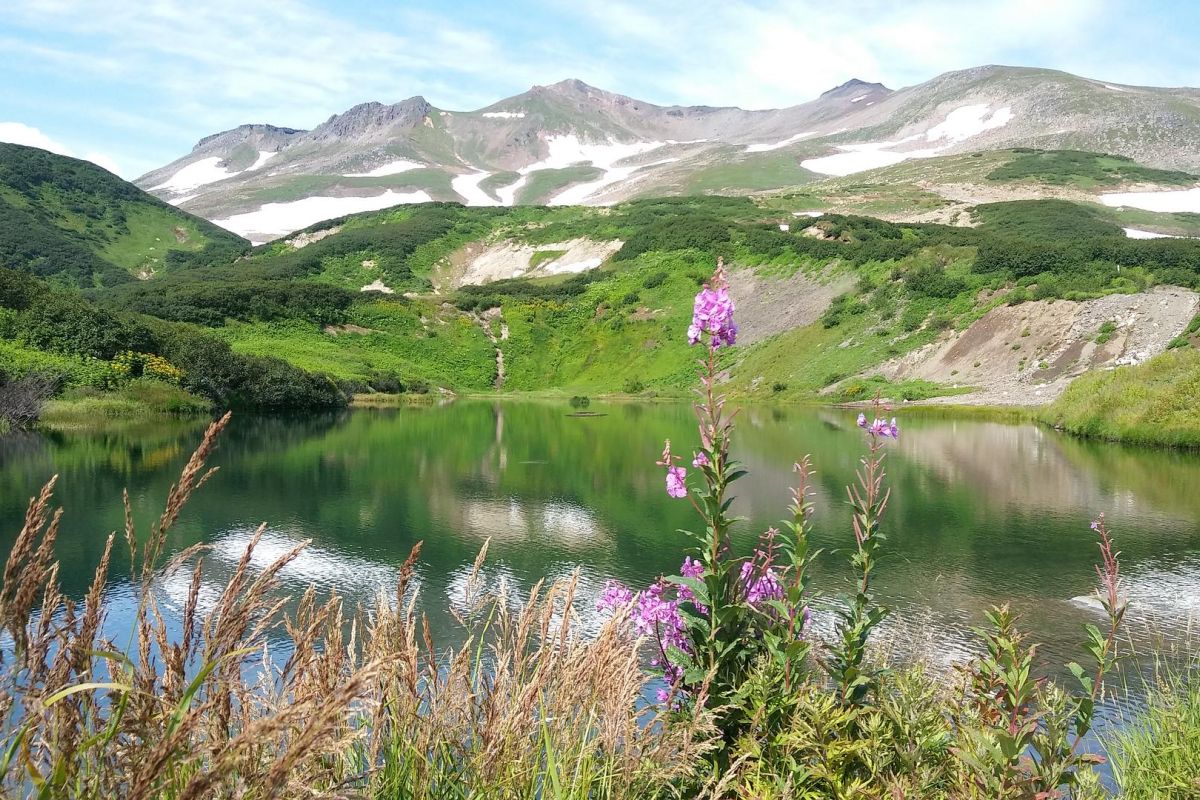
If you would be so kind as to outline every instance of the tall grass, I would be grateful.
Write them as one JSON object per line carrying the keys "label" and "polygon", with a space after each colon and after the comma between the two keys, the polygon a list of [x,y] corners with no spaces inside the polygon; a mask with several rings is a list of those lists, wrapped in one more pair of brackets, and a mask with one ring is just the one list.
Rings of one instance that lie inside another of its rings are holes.
{"label": "tall grass", "polygon": [[1200,447],[1200,429],[1195,412],[1196,397],[1200,391],[1200,351],[1192,348],[1180,348],[1165,352],[1139,365],[1119,367],[1110,371],[1094,371],[1077,378],[1057,400],[1042,413],[1043,421],[1079,435],[1137,443],[1186,447]]}
{"label": "tall grass", "polygon": [[[640,668],[636,643],[621,634],[616,620],[590,640],[577,635],[570,611],[574,582],[536,587],[515,611],[511,597],[489,595],[479,587],[480,555],[469,583],[472,606],[459,618],[469,633],[457,648],[440,650],[417,606],[413,576],[419,545],[404,563],[394,593],[367,609],[347,609],[336,595],[320,602],[311,588],[290,614],[278,594],[280,573],[304,548],[300,545],[257,573],[249,568],[263,529],[253,537],[221,595],[201,609],[202,544],[165,559],[169,533],[188,499],[214,472],[204,466],[229,415],[212,424],[169,495],[165,509],[140,546],[128,505],[123,540],[110,534],[89,592],[79,604],[62,594],[53,552],[62,512],[52,507],[55,478],[32,501],[5,567],[0,597],[0,625],[12,640],[4,655],[0,708],[4,735],[0,759],[0,785],[5,795],[38,798],[378,797],[401,798],[583,798],[656,797],[695,773],[712,738],[712,720],[702,713],[685,725],[635,711],[647,680]],[[138,600],[129,642],[119,643],[102,635],[109,568],[117,557],[128,557]],[[157,579],[190,570],[189,588],[178,627],[168,627],[161,610]]]}
{"label": "tall grass", "polygon": [[1122,797],[1128,800],[1189,800],[1200,796],[1200,685],[1195,676],[1184,673],[1163,680],[1151,689],[1146,710],[1110,735],[1108,742],[1113,773],[1122,789]]}

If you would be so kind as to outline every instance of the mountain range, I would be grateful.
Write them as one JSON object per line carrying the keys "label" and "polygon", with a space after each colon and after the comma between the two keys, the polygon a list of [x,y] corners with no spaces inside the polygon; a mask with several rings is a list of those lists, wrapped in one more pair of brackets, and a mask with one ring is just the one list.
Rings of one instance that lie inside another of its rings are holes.
{"label": "mountain range", "polygon": [[310,131],[255,123],[202,138],[190,153],[137,179],[136,183],[161,198],[260,243],[327,218],[404,203],[440,200],[476,205],[607,204],[640,196],[755,192],[792,187],[921,158],[1013,147],[1083,150],[1125,156],[1152,167],[1200,171],[1200,90],[1117,85],[1045,69],[985,66],[945,74],[918,85],[894,91],[878,83],[851,80],[806,103],[782,109],[750,111],[732,107],[659,106],[569,80],[533,89],[467,113],[438,109],[420,96],[389,105],[369,101],[334,115]]}

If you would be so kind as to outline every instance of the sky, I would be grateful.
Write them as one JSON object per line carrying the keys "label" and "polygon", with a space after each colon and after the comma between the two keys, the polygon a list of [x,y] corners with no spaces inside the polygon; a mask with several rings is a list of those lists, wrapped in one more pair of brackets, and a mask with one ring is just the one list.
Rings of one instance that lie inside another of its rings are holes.
{"label": "sky", "polygon": [[0,141],[17,141],[88,159],[130,179],[186,154],[204,135],[257,121],[307,129],[361,101],[394,102],[418,94],[444,110],[471,110],[540,85],[571,77],[652,103],[722,105],[767,108],[799,104],[853,77],[897,88],[919,83],[946,71],[991,63],[1055,68],[1115,83],[1164,86],[1200,86],[1200,2],[1193,0],[698,0],[409,0],[1,0],[0,10]]}

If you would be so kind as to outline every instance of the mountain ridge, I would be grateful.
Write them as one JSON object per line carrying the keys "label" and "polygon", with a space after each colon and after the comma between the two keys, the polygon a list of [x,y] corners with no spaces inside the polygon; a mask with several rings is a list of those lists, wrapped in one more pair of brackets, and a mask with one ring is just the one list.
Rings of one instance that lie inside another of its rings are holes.
{"label": "mountain ridge", "polygon": [[1200,171],[1200,90],[1124,86],[1041,68],[985,65],[946,73],[900,90],[853,78],[804,103],[777,109],[749,110],[734,106],[661,106],[565,78],[469,111],[444,110],[418,95],[394,103],[362,102],[308,130],[262,125],[243,126],[202,138],[189,154],[134,181],[160,197],[261,243],[322,219],[406,202],[455,201],[470,205],[560,204],[577,203],[603,205],[635,197],[711,193],[741,194],[783,189],[919,158],[1018,147],[1091,151],[1129,157],[1153,167]]}

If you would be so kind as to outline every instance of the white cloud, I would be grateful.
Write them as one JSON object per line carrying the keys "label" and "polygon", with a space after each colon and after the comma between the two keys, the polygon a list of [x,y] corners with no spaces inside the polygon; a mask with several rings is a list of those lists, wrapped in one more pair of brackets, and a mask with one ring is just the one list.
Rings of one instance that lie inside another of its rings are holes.
{"label": "white cloud", "polygon": [[114,160],[102,153],[94,152],[77,153],[64,144],[50,137],[37,128],[18,122],[0,122],[0,142],[25,145],[42,149],[62,155],[79,158],[89,161],[115,174],[120,174],[120,169]]}

